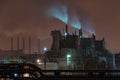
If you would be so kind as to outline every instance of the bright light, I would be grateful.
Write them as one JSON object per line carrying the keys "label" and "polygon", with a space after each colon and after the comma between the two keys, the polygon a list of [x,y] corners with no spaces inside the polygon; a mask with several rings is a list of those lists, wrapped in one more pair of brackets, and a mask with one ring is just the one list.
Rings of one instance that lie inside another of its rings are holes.
{"label": "bright light", "polygon": [[66,56],[67,60],[67,66],[70,66],[71,62],[71,58],[70,60],[71,56],[71,54],[67,54]]}
{"label": "bright light", "polygon": [[65,31],[64,35],[67,36],[67,33]]}
{"label": "bright light", "polygon": [[40,59],[38,59],[36,60],[37,64],[42,64]]}
{"label": "bright light", "polygon": [[25,73],[24,75],[23,73],[23,77],[30,77],[30,74],[29,73]]}
{"label": "bright light", "polygon": [[41,60],[37,59],[37,63],[40,63],[40,61]]}
{"label": "bright light", "polygon": [[14,73],[14,77],[18,77],[18,74],[16,73]]}
{"label": "bright light", "polygon": [[47,50],[48,50],[45,46],[43,50],[44,50],[45,53]]}
{"label": "bright light", "polygon": [[72,56],[69,54],[67,54],[67,58],[70,58]]}

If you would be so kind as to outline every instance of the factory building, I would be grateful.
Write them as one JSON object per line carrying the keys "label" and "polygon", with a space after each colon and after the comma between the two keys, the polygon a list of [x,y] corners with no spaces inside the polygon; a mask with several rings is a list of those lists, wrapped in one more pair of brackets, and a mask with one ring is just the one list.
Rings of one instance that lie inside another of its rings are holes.
{"label": "factory building", "polygon": [[108,50],[107,50],[105,46],[105,42],[104,38],[101,40],[97,40],[95,35],[93,34],[92,33],[91,37],[84,37],[82,31],[82,29],[79,30],[78,35],[76,32],[73,34],[69,34],[68,31],[68,27],[66,24],[65,29],[66,27],[65,33],[66,34],[62,35],[60,30],[57,30],[51,31],[52,41],[51,49],[47,51],[46,50],[45,57],[45,62],[56,62],[58,65],[58,69],[74,69],[87,70],[108,69],[114,69],[115,67],[114,57],[112,53]]}

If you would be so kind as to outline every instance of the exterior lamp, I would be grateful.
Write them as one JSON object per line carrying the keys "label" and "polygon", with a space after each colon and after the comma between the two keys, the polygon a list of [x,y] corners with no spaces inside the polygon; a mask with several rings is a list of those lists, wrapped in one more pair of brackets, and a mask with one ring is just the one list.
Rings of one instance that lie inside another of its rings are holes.
{"label": "exterior lamp", "polygon": [[67,36],[67,33],[65,31],[64,35]]}
{"label": "exterior lamp", "polygon": [[48,50],[45,46],[43,49],[44,52],[48,51]]}
{"label": "exterior lamp", "polygon": [[38,64],[40,61],[39,59],[36,60]]}
{"label": "exterior lamp", "polygon": [[69,54],[67,54],[67,58],[70,58],[72,56]]}
{"label": "exterior lamp", "polygon": [[71,54],[67,54],[66,56],[67,60],[67,66],[70,66],[71,62],[71,58],[70,60],[71,56]]}

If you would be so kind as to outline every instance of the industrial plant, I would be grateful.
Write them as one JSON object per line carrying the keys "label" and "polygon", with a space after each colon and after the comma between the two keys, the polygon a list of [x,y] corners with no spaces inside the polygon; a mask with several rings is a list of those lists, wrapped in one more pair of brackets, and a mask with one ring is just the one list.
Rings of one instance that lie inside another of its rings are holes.
{"label": "industrial plant", "polygon": [[95,34],[93,33],[91,37],[84,37],[83,35],[82,28],[78,31],[78,35],[76,31],[74,32],[76,33],[70,34],[68,31],[68,27],[66,24],[66,29],[64,33],[64,35],[62,35],[60,30],[57,30],[51,31],[51,35],[53,40],[51,47],[51,49],[45,53],[45,61],[48,62],[54,62],[58,64],[58,69],[63,69],[82,70],[95,70],[110,69],[114,69],[115,67],[115,59],[113,54],[107,49],[106,49],[105,45],[105,41],[104,37],[102,40],[97,40]]}
{"label": "industrial plant", "polygon": [[43,53],[40,53],[40,40],[38,40],[38,52],[31,53],[31,40],[30,36],[27,42],[29,43],[28,49],[29,49],[26,53],[25,48],[25,38],[23,37],[22,41],[23,49],[19,49],[19,39],[17,36],[17,50],[13,50],[13,44],[14,42],[12,37],[11,39],[11,50],[0,50],[0,62],[3,63],[7,64],[8,63],[29,63],[34,64],[38,66],[42,69],[52,69],[69,70],[92,70],[115,69],[115,67],[116,67],[114,54],[113,54],[106,48],[105,43],[105,39],[98,40],[97,41],[96,36],[94,33],[89,37],[84,37],[83,35],[82,28],[75,32],[71,34],[68,30],[68,26],[66,24],[64,34],[62,34],[60,30],[55,30],[51,31],[52,40],[52,44],[50,49],[44,49]]}

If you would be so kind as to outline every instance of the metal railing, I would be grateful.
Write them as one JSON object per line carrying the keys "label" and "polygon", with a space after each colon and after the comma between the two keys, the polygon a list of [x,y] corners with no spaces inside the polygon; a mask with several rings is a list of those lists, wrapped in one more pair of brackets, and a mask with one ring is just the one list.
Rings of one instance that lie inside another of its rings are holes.
{"label": "metal railing", "polygon": [[3,79],[23,80],[89,80],[96,79],[101,80],[110,79],[114,80],[113,79],[119,80],[120,78],[120,70],[42,70],[35,65],[33,64],[29,64],[27,63],[23,64],[19,64],[15,63],[17,64],[0,64],[0,79],[5,80]]}

